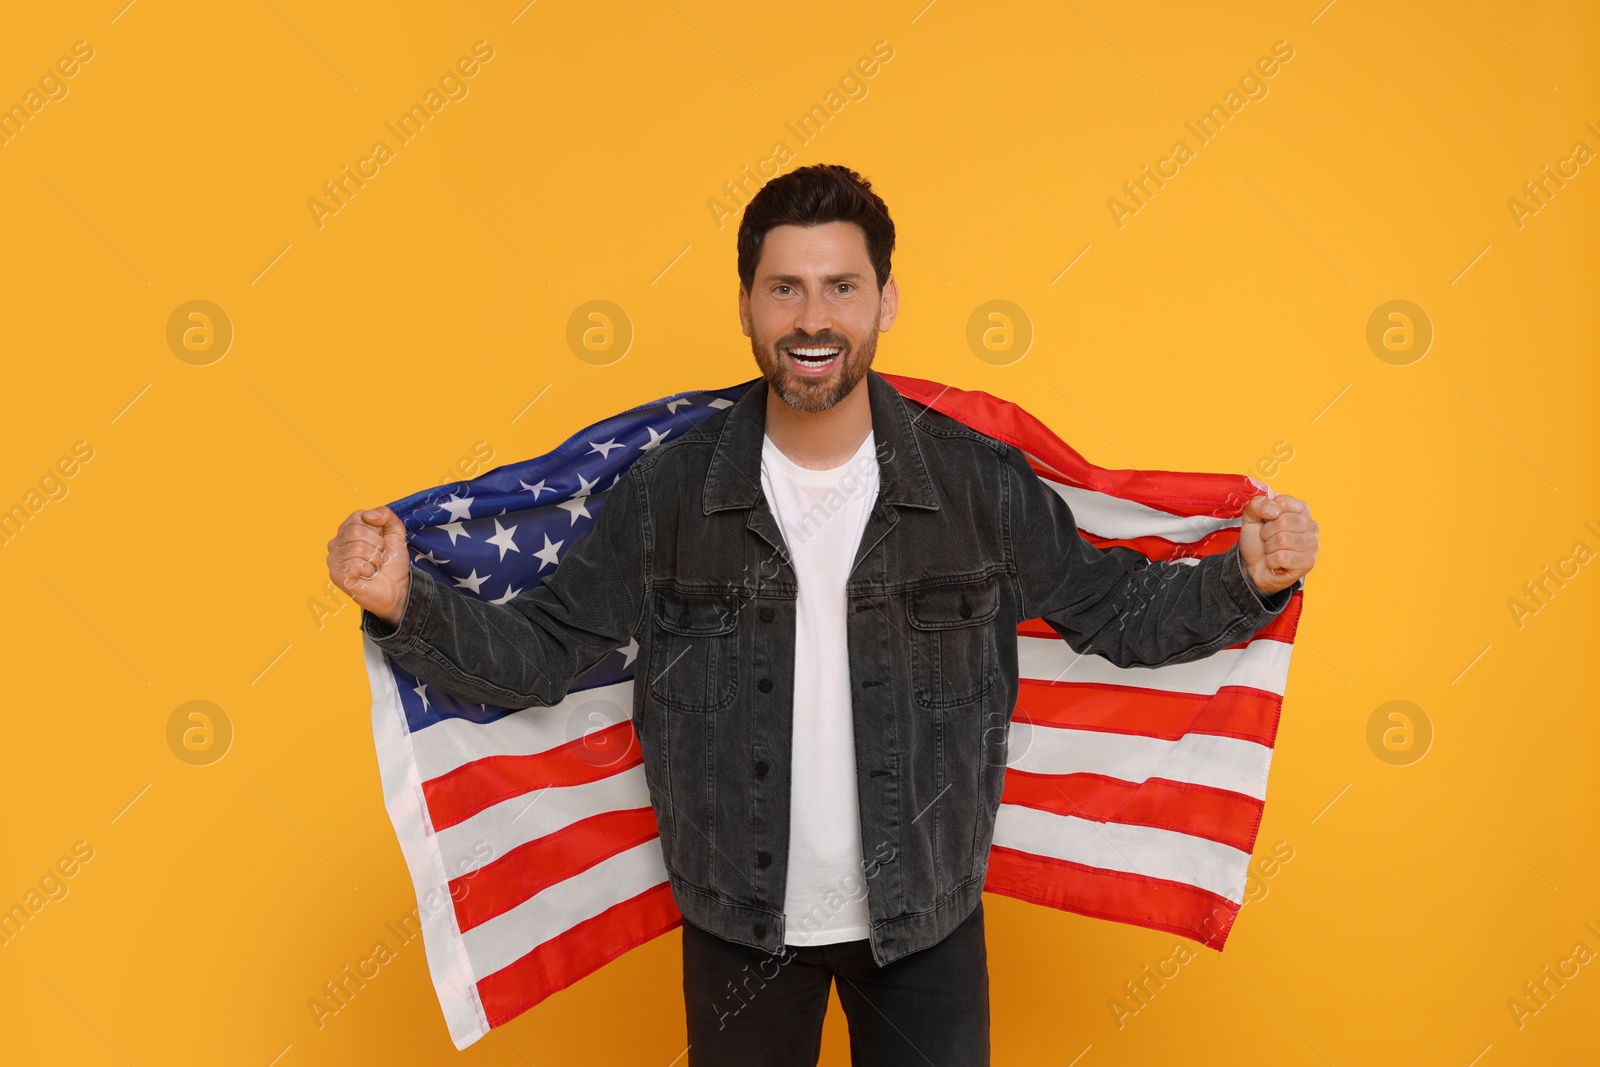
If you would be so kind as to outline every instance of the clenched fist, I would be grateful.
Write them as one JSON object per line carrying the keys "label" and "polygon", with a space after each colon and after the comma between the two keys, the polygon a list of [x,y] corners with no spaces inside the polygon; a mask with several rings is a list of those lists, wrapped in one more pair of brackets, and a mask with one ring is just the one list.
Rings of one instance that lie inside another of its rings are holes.
{"label": "clenched fist", "polygon": [[381,506],[373,509],[354,512],[341,524],[335,537],[328,542],[327,564],[330,576],[359,606],[396,627],[402,618],[409,591],[410,570],[404,525],[389,507]]}
{"label": "clenched fist", "polygon": [[1270,595],[1290,586],[1313,568],[1318,548],[1318,524],[1312,520],[1308,506],[1303,501],[1288,495],[1257,495],[1250,499],[1243,514],[1239,545],[1246,572],[1257,589],[1264,595]]}

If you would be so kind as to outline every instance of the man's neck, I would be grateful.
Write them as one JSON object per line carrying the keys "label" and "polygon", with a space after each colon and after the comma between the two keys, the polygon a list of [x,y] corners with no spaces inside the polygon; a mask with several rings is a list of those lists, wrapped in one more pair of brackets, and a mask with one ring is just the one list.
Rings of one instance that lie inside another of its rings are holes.
{"label": "man's neck", "polygon": [[819,412],[800,411],[792,407],[769,387],[766,400],[765,431],[779,450],[798,466],[813,469],[832,469],[848,462],[872,430],[867,376],[863,377],[848,395],[829,409]]}

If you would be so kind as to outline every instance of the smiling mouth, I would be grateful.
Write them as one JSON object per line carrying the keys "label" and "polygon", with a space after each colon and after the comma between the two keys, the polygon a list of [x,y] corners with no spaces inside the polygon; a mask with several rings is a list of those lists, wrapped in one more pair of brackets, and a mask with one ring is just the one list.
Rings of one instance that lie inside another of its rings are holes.
{"label": "smiling mouth", "polygon": [[842,357],[844,350],[843,346],[785,346],[782,351],[801,374],[814,375],[825,373]]}

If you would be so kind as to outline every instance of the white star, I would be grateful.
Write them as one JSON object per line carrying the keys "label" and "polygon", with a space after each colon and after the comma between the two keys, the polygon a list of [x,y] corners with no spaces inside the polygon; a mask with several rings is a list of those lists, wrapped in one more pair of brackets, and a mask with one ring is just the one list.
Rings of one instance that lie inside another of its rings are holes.
{"label": "white star", "polygon": [[559,541],[552,544],[547,534],[543,537],[545,544],[543,549],[534,553],[535,557],[541,560],[539,571],[542,571],[544,565],[558,565],[557,552],[565,542]]}
{"label": "white star", "polygon": [[639,647],[637,640],[630,638],[629,644],[619,649],[624,655],[624,669],[632,664],[638,653]]}
{"label": "white star", "polygon": [[719,409],[731,407],[733,402],[729,400],[720,397],[708,402],[708,406]]}
{"label": "white star", "polygon": [[640,451],[647,451],[659,445],[668,435],[670,431],[658,435],[656,430],[652,427],[646,426],[651,438],[647,443],[640,446]]}
{"label": "white star", "polygon": [[421,698],[423,705],[423,710],[427,711],[430,707],[427,696],[427,684],[423,683],[412,690]]}
{"label": "white star", "polygon": [[507,592],[501,597],[490,602],[499,605],[506,603],[518,595],[525,590],[519,589],[513,589],[508,581]]}
{"label": "white star", "polygon": [[461,522],[452,522],[436,527],[447,532],[450,536],[452,545],[454,545],[458,536],[471,537],[465,530]]}
{"label": "white star", "polygon": [[586,503],[594,485],[598,482],[598,478],[593,481],[586,481],[581,474],[577,475],[580,485],[578,490],[570,500],[561,503],[556,506],[569,511],[571,517],[570,526],[575,523],[580,514],[588,519],[593,517],[587,510]]}
{"label": "white star", "polygon": [[494,521],[496,532],[495,536],[487,539],[488,543],[498,546],[500,551],[500,559],[503,560],[507,550],[520,552],[520,548],[516,545],[512,537],[518,527],[514,525],[508,529],[503,528],[496,517]]}
{"label": "white star", "polygon": [[415,561],[427,560],[437,565],[451,562],[447,559],[440,559],[436,557],[431,549],[425,553],[417,553],[415,557]]}
{"label": "white star", "polygon": [[555,491],[548,487],[543,479],[532,485],[519,480],[519,484],[523,489],[534,493],[536,501],[540,493],[547,491]]}
{"label": "white star", "polygon": [[679,405],[687,405],[692,406],[692,401],[686,398],[679,398],[668,402],[667,406],[669,413],[675,414]]}
{"label": "white star", "polygon": [[470,508],[474,498],[470,497],[462,498],[452,492],[450,499],[439,505],[450,514],[452,520],[457,522],[471,518]]}
{"label": "white star", "polygon": [[480,593],[480,588],[483,583],[488,580],[488,576],[481,577],[477,576],[474,567],[470,574],[467,578],[458,578],[455,583],[457,586],[466,588],[476,595]]}
{"label": "white star", "polygon": [[614,477],[612,482],[607,488],[608,490],[615,487],[620,480],[620,470]]}
{"label": "white star", "polygon": [[599,452],[604,457],[608,459],[610,448],[624,447],[613,438],[605,442],[600,443],[590,442],[591,447],[591,451]]}
{"label": "white star", "polygon": [[592,514],[587,511],[586,502],[587,498],[580,496],[559,504],[556,506],[569,511],[571,518],[570,526],[574,524],[580,515],[587,518],[592,518]]}

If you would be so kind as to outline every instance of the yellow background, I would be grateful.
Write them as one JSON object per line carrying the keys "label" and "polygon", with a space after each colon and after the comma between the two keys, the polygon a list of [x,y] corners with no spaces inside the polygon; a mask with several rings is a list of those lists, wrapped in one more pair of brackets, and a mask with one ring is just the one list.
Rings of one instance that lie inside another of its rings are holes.
{"label": "yellow background", "polygon": [[[685,1046],[676,930],[628,954],[460,1054],[451,1047],[416,941],[321,1027],[306,1004],[415,905],[376,776],[355,609],[322,618],[325,543],[346,513],[438,484],[483,440],[498,464],[538,454],[594,419],[674,391],[732,384],[757,373],[735,313],[735,216],[719,229],[707,202],[787,140],[798,164],[844,161],[874,181],[899,225],[900,316],[875,365],[1014,399],[1103,466],[1249,472],[1282,441],[1294,452],[1267,481],[1309,502],[1322,530],[1256,855],[1286,841],[1294,858],[1257,883],[1224,955],[1202,950],[1120,1027],[1108,1003],[1180,943],[1170,936],[987,896],[995,1063],[1556,1064],[1590,1061],[1600,1032],[1600,963],[1593,959],[1520,1025],[1507,1003],[1582,943],[1600,953],[1595,655],[1600,566],[1589,561],[1519,626],[1507,603],[1583,543],[1600,552],[1595,426],[1600,163],[1591,161],[1520,227],[1507,202],[1582,141],[1600,151],[1594,7],[1471,2],[1203,5],[897,3],[757,5],[716,0],[358,5],[259,0],[222,4],[107,1],[8,7],[0,40],[0,104],[18,101],[81,39],[95,54],[0,152],[6,230],[0,284],[6,403],[0,438],[0,507],[21,503],[78,440],[94,453],[0,550],[6,604],[0,907],[20,901],[81,840],[94,855],[0,952],[0,1061],[9,1064],[673,1063]],[[481,39],[495,56],[320,229],[307,204]],[[599,367],[568,349],[567,316],[592,298],[622,306],[636,335],[624,359]],[[199,298],[222,307],[235,332],[230,351],[206,367],[179,360],[165,338],[173,310]],[[1422,307],[1436,334],[1423,359],[1395,367],[1367,347],[1368,317],[1392,298]],[[1022,307],[1035,333],[1025,357],[996,366],[967,347],[968,316],[994,298]],[[168,747],[168,719],[191,699],[220,706],[235,736],[221,761],[193,767]],[[1391,699],[1417,704],[1434,734],[1425,757],[1397,767],[1368,745],[1368,720]],[[1295,53],[1209,145],[1184,130],[1281,40]],[[786,130],[880,41],[894,54],[807,145]],[[1182,137],[1195,157],[1119,229],[1106,203]],[[822,1062],[847,1062],[844,1018],[833,1000]]]}

